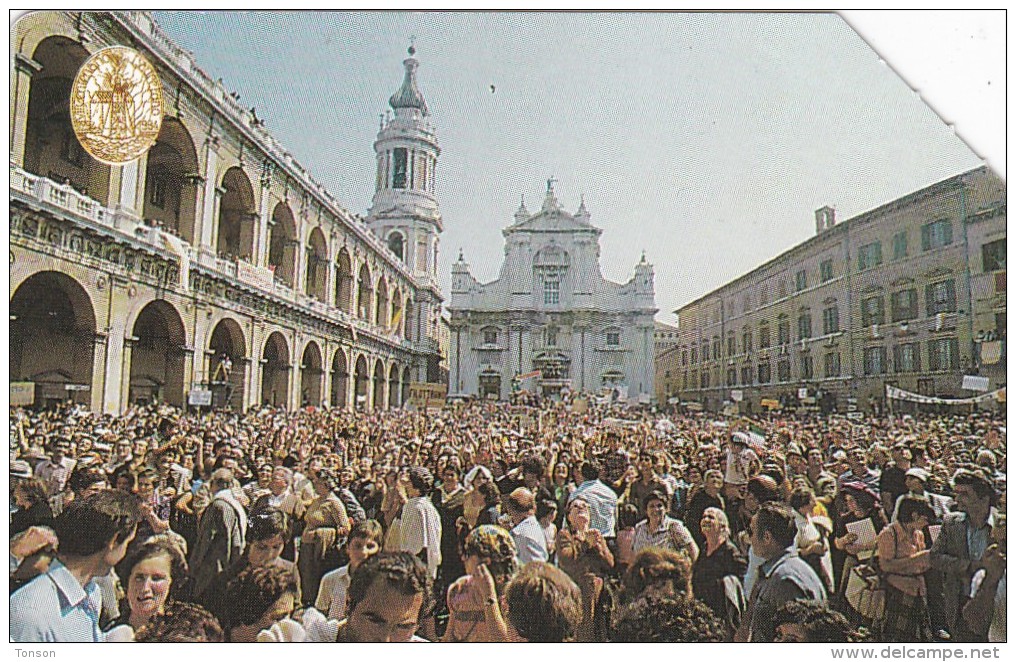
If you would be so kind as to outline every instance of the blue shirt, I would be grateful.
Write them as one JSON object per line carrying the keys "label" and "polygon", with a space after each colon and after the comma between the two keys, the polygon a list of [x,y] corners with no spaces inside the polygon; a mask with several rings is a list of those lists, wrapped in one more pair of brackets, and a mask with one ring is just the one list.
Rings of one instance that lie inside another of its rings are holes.
{"label": "blue shirt", "polygon": [[824,586],[812,568],[799,557],[794,547],[790,547],[771,559],[764,561],[759,569],[752,595],[753,604],[749,605],[751,634],[750,642],[774,642],[776,631],[775,612],[782,605],[793,600],[813,600],[825,603],[827,598]]}
{"label": "blue shirt", "polygon": [[549,555],[546,544],[546,538],[542,528],[534,516],[530,516],[511,529],[511,535],[516,545],[519,565],[523,565],[531,561],[548,561]]}
{"label": "blue shirt", "polygon": [[100,588],[92,580],[83,588],[77,580],[60,561],[54,560],[46,573],[37,577],[10,596],[10,639],[16,642],[101,642],[105,637],[98,626],[102,600]]}
{"label": "blue shirt", "polygon": [[580,497],[590,505],[590,528],[596,529],[606,538],[616,538],[617,494],[609,487],[597,479],[585,481],[574,490],[568,499],[568,504]]}

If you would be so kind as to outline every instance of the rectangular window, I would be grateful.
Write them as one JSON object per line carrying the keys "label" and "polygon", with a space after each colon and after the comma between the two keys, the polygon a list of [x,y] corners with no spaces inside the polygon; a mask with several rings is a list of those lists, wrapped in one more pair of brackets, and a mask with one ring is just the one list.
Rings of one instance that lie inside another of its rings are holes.
{"label": "rectangular window", "polygon": [[893,240],[893,259],[900,259],[907,256],[907,232],[904,230],[894,235]]}
{"label": "rectangular window", "polygon": [[862,326],[866,327],[876,324],[884,324],[884,298],[881,296],[874,296],[862,300],[861,320]]}
{"label": "rectangular window", "polygon": [[891,296],[891,313],[893,322],[906,321],[918,318],[917,292],[914,288],[893,293]]}
{"label": "rectangular window", "polygon": [[869,347],[864,349],[864,375],[879,375],[886,373],[886,349],[883,347]]}
{"label": "rectangular window", "polygon": [[783,360],[778,362],[777,369],[778,374],[777,376],[778,382],[790,382],[790,364],[789,360]]}
{"label": "rectangular window", "polygon": [[545,335],[546,341],[546,345],[549,347],[555,347],[557,344],[558,329],[552,327],[546,329]]}
{"label": "rectangular window", "polygon": [[727,356],[733,356],[737,353],[736,348],[736,341],[734,335],[730,334],[727,339]]}
{"label": "rectangular window", "polygon": [[781,319],[778,323],[778,344],[782,345],[786,345],[790,343],[790,324],[788,319]]}
{"label": "rectangular window", "polygon": [[840,376],[840,357],[839,353],[829,353],[824,355],[824,377],[829,378]]}
{"label": "rectangular window", "polygon": [[858,251],[858,270],[862,271],[882,264],[881,244],[878,240],[875,242],[861,246]]}
{"label": "rectangular window", "polygon": [[953,242],[951,221],[947,219],[941,219],[922,226],[922,250],[926,251],[946,246]]}
{"label": "rectangular window", "polygon": [[801,291],[807,288],[807,273],[805,270],[801,270],[796,273],[795,278],[795,291]]}
{"label": "rectangular window", "polygon": [[930,284],[926,286],[926,304],[929,317],[939,313],[956,312],[956,304],[955,281],[951,279],[949,280]]}
{"label": "rectangular window", "polygon": [[719,360],[721,356],[721,344],[719,339],[714,339],[712,347],[712,354],[714,360]]}
{"label": "rectangular window", "polygon": [[727,385],[732,386],[736,385],[737,376],[737,372],[735,368],[730,368],[727,372]]}
{"label": "rectangular window", "polygon": [[799,316],[798,323],[798,340],[810,339],[812,335],[812,319],[810,313],[804,313]]}
{"label": "rectangular window", "polygon": [[[607,332],[606,337],[606,344],[609,346],[620,346],[620,333],[615,331],[616,332]],[[686,363],[687,353],[688,352],[684,352],[684,359],[683,363]]]}
{"label": "rectangular window", "polygon": [[710,375],[707,371],[703,371],[701,375],[701,388],[709,388],[710,384]]}
{"label": "rectangular window", "polygon": [[749,387],[752,383],[752,371],[750,366],[746,366],[741,368],[741,384]]}
{"label": "rectangular window", "polygon": [[821,282],[827,282],[833,278],[833,262],[831,258],[820,262],[820,274]]}
{"label": "rectangular window", "polygon": [[394,148],[394,155],[393,188],[407,188],[408,155],[407,148]]}
{"label": "rectangular window", "polygon": [[763,384],[768,384],[771,380],[771,368],[769,363],[761,363],[757,365],[758,379],[758,383]]}
{"label": "rectangular window", "polygon": [[556,280],[548,280],[544,282],[544,304],[549,305],[556,305],[560,303],[560,282]]}
{"label": "rectangular window", "polygon": [[693,346],[691,350],[691,363],[695,365],[698,361],[698,357],[697,348]]}
{"label": "rectangular window", "polygon": [[1004,270],[1006,269],[1006,239],[1005,238],[982,245],[982,264],[984,272],[990,272]]}
{"label": "rectangular window", "polygon": [[894,369],[896,373],[912,373],[920,371],[920,365],[918,345],[915,343],[908,343],[895,346],[893,351],[894,357]]}
{"label": "rectangular window", "polygon": [[944,338],[928,341],[928,349],[929,369],[932,371],[939,371],[954,370],[958,368],[958,340],[955,338]]}
{"label": "rectangular window", "polygon": [[484,344],[489,345],[497,345],[497,330],[484,330]]}
{"label": "rectangular window", "polygon": [[801,379],[807,380],[813,378],[814,369],[813,364],[813,358],[809,355],[803,355],[801,358]]}
{"label": "rectangular window", "polygon": [[743,333],[742,338],[742,345],[744,353],[748,353],[752,351],[752,335],[750,330],[746,329]]}
{"label": "rectangular window", "polygon": [[828,335],[839,331],[838,308],[837,306],[832,306],[823,310],[823,334]]}
{"label": "rectangular window", "polygon": [[681,353],[681,365],[683,366],[687,366],[688,364],[688,352],[685,348]]}
{"label": "rectangular window", "polygon": [[764,324],[759,326],[759,345],[760,349],[764,349],[770,347],[770,332],[768,324]]}

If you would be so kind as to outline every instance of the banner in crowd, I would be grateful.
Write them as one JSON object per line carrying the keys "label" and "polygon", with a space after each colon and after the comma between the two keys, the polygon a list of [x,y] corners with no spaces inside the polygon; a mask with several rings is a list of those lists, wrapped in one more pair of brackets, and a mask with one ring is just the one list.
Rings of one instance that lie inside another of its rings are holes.
{"label": "banner in crowd", "polygon": [[944,398],[924,395],[907,391],[891,385],[886,385],[886,395],[888,399],[900,400],[924,404],[969,405],[989,401],[1005,402],[1005,387],[976,396],[964,398]]}

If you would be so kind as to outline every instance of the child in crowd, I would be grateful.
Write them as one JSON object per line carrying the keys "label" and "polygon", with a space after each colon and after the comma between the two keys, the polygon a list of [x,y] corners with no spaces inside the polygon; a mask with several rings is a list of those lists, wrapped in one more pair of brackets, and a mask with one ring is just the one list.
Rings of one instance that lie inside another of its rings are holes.
{"label": "child in crowd", "polygon": [[315,605],[316,609],[331,619],[340,620],[345,617],[346,598],[352,572],[369,558],[380,551],[382,539],[382,527],[376,520],[364,520],[353,525],[346,544],[346,551],[350,559],[348,564],[325,574],[322,579]]}

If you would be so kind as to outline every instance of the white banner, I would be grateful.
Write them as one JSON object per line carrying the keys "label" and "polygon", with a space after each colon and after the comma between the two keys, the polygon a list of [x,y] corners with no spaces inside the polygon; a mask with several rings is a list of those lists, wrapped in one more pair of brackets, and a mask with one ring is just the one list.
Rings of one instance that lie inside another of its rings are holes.
{"label": "white banner", "polygon": [[907,391],[894,386],[886,385],[886,398],[926,404],[968,405],[993,400],[1004,401],[1006,388],[1003,387],[989,393],[967,398],[943,398],[923,395]]}
{"label": "white banner", "polygon": [[962,382],[962,388],[966,390],[980,391],[983,392],[988,391],[990,382],[988,377],[965,375]]}

